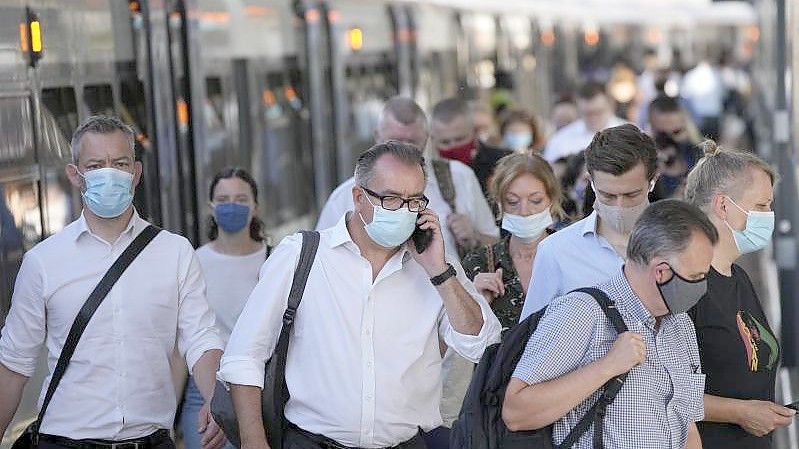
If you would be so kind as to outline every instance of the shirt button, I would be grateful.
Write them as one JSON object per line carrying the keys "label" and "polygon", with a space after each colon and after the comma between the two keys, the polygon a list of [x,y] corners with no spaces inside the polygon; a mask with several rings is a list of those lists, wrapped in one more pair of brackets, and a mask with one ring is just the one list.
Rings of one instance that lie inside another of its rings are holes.
{"label": "shirt button", "polygon": [[366,336],[370,336],[371,334],[371,330],[372,329],[369,328],[365,329],[365,334]]}
{"label": "shirt button", "polygon": [[371,401],[373,398],[374,397],[370,394],[369,393],[366,397],[367,401]]}

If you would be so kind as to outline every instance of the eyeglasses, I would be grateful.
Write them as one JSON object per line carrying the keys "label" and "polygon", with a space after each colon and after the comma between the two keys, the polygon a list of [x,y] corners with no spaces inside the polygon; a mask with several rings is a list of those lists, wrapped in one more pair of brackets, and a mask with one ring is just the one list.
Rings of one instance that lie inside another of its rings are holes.
{"label": "eyeglasses", "polygon": [[407,204],[408,211],[417,213],[423,211],[427,206],[430,200],[426,197],[405,199],[401,197],[390,195],[380,195],[373,191],[365,187],[361,186],[361,187],[367,194],[379,199],[381,207],[387,210],[394,211],[398,210]]}

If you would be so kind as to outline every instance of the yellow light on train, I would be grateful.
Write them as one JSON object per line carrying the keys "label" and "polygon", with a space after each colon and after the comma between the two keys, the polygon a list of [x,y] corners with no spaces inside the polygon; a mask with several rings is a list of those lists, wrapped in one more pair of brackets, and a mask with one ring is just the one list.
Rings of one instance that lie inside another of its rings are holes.
{"label": "yellow light on train", "polygon": [[594,28],[590,28],[585,31],[584,36],[584,40],[585,44],[592,47],[598,45],[600,38],[599,31]]}
{"label": "yellow light on train", "polygon": [[760,31],[758,26],[753,25],[746,28],[746,35],[750,41],[755,42],[759,41],[760,35]]}
{"label": "yellow light on train", "polygon": [[42,51],[42,39],[40,22],[37,20],[35,20],[30,23],[31,39],[31,48],[33,52],[38,53]]}
{"label": "yellow light on train", "polygon": [[181,98],[176,101],[176,116],[178,124],[182,127],[186,127],[189,122],[189,116],[188,105],[184,99]]}
{"label": "yellow light on train", "polygon": [[356,51],[360,51],[363,47],[363,31],[359,28],[351,28],[348,32],[348,40],[351,50]]}
{"label": "yellow light on train", "polygon": [[554,31],[550,30],[546,30],[541,33],[541,42],[546,46],[551,46],[555,43],[556,37]]}

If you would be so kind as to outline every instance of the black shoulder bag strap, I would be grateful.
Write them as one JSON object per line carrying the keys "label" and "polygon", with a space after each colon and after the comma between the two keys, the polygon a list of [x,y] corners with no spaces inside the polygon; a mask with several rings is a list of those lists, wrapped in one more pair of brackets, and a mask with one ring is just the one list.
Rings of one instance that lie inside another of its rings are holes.
{"label": "black shoulder bag strap", "polygon": [[[602,387],[603,392],[598,400],[580,420],[557,448],[562,449],[567,449],[574,445],[590,427],[594,424],[593,449],[603,449],[603,438],[604,420],[607,408],[613,401],[622,387],[627,377],[627,373],[612,378]],[[575,289],[574,292],[581,292],[591,295],[598,303],[618,334],[629,331],[613,301],[602,291],[593,287]]]}
{"label": "black shoulder bag strap", "polygon": [[[272,359],[274,368],[272,379],[274,383],[272,400],[274,413],[273,419],[279,421],[268,428],[270,446],[275,449],[282,447],[282,433],[287,424],[284,414],[284,409],[289,397],[285,376],[290,333],[293,326],[296,313],[302,299],[308,278],[313,264],[320,240],[320,234],[315,231],[301,231],[302,237],[302,246],[299,261],[294,273],[293,279],[288,298],[287,307],[283,315],[282,326]],[[267,371],[273,368],[268,366]],[[265,383],[264,390],[268,389]]]}
{"label": "black shoulder bag strap", "polygon": [[32,440],[34,447],[38,444],[39,428],[49,404],[66,370],[79,341],[90,320],[111,289],[132,262],[157,235],[162,229],[149,224],[132,242],[115,261],[94,289],[78,313],[69,331],[55,368],[37,418],[32,427]]}

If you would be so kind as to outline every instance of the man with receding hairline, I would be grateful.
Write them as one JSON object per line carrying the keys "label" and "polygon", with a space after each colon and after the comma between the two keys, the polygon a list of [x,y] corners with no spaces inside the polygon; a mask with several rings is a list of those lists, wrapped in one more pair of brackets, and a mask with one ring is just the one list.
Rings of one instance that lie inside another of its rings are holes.
{"label": "man with receding hairline", "polygon": [[[500,235],[493,215],[481,190],[477,179],[470,168],[456,161],[451,161],[442,167],[429,160],[425,162],[428,176],[425,192],[430,201],[430,208],[436,212],[447,226],[441,227],[447,252],[457,256],[459,248],[471,248],[479,244],[495,240]],[[424,112],[411,98],[396,96],[388,100],[381,114],[378,126],[374,133],[375,142],[394,140],[410,143],[423,152],[427,144],[428,136],[427,118]],[[334,226],[345,213],[353,208],[351,190],[354,184],[354,178],[350,178],[338,186],[331,194],[321,212],[316,227],[317,231]],[[449,199],[445,194],[448,189],[454,195]],[[444,182],[444,175],[449,175],[449,185]],[[449,173],[440,172],[434,168],[443,169]]]}

